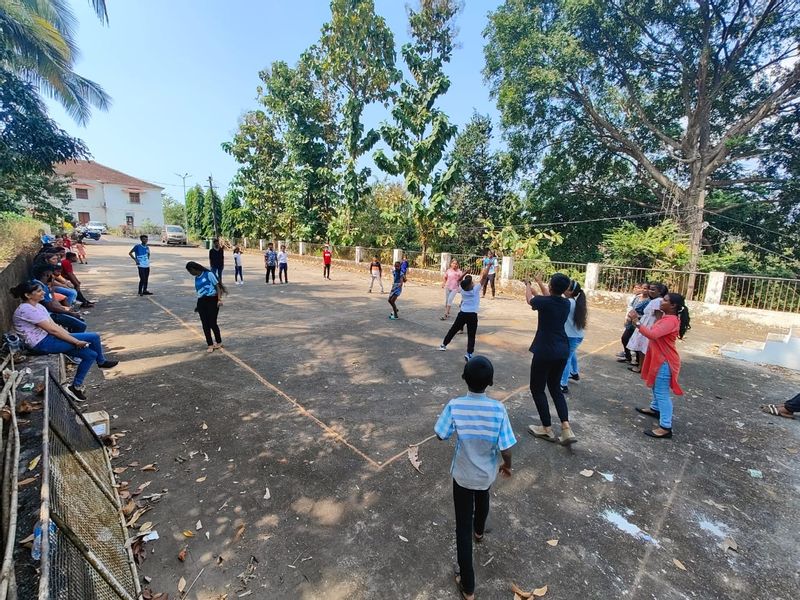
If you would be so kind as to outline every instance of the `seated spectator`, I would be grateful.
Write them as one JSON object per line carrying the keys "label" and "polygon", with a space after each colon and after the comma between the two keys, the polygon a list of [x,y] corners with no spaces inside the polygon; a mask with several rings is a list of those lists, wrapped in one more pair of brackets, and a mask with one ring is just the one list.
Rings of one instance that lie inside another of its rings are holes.
{"label": "seated spectator", "polygon": [[40,253],[34,260],[33,271],[38,271],[42,266],[49,265],[53,267],[53,280],[50,288],[55,292],[62,294],[67,297],[67,303],[70,307],[75,303],[78,294],[70,282],[63,278],[60,270],[62,257],[61,252],[64,248],[53,248]]}
{"label": "seated spectator", "polygon": [[77,256],[75,253],[67,251],[61,263],[62,273],[64,278],[71,283],[77,293],[77,299],[81,304],[81,308],[92,308],[94,304],[85,298],[81,290],[81,282],[74,273],[73,265],[77,260]]}
{"label": "seated spectator", "polygon": [[44,292],[44,296],[41,302],[49,312],[53,321],[72,333],[83,333],[87,327],[85,322],[81,319],[77,313],[62,305],[50,287],[52,280],[54,269],[53,265],[43,265],[33,272],[33,282],[41,286]]}
{"label": "seated spectator", "polygon": [[11,290],[12,295],[22,301],[15,311],[13,317],[13,323],[15,330],[29,348],[41,353],[48,354],[63,353],[74,358],[80,359],[73,381],[68,387],[68,391],[79,401],[86,401],[85,389],[83,382],[93,363],[102,369],[109,369],[117,365],[119,361],[107,360],[104,355],[99,335],[95,333],[79,333],[71,334],[54,322],[41,302],[45,296],[44,288],[36,282],[28,281],[20,284]]}
{"label": "seated spectator", "polygon": [[800,413],[800,392],[791,399],[782,404],[767,404],[760,407],[763,412],[773,415],[791,419],[795,418],[795,413]]}

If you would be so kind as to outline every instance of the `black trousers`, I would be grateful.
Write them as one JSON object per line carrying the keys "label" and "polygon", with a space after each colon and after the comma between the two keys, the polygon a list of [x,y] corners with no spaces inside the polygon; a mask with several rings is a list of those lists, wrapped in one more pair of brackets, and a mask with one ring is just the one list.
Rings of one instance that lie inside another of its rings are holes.
{"label": "black trousers", "polygon": [[459,311],[453,324],[448,331],[443,341],[443,345],[447,346],[452,340],[455,335],[466,325],[467,329],[467,353],[471,354],[474,353],[476,334],[478,323],[478,313],[467,313]]}
{"label": "black trousers", "polygon": [[787,401],[784,405],[786,409],[794,413],[800,413],[800,393],[791,399]]}
{"label": "black trousers", "polygon": [[530,389],[543,427],[550,427],[552,423],[547,397],[545,393],[545,386],[549,391],[560,421],[568,421],[568,409],[565,397],[561,389],[560,381],[567,362],[567,358],[554,360],[538,358],[534,355],[531,363],[530,380]]}
{"label": "black trousers", "polygon": [[621,338],[621,341],[626,359],[631,362],[632,356],[631,351],[626,347],[629,341],[635,331],[635,327],[627,327],[627,325]]}
{"label": "black trousers", "polygon": [[243,281],[243,267],[240,265],[236,265],[235,268],[235,281],[240,280],[238,281]]}
{"label": "black trousers", "polygon": [[138,292],[140,295],[144,292],[147,291],[150,269],[149,267],[138,267],[139,281]]}
{"label": "black trousers", "polygon": [[[203,330],[208,346],[213,345],[215,339],[217,344],[221,343],[221,334],[217,322],[219,310],[218,301],[218,296],[205,296],[197,299],[197,311],[200,317]],[[212,340],[212,331],[214,335],[214,340]]]}
{"label": "black trousers", "polygon": [[89,302],[85,297],[80,289],[76,289],[77,293],[77,295],[76,299],[83,304]]}
{"label": "black trousers", "polygon": [[482,284],[482,296],[486,297],[485,296],[488,286],[491,285],[492,297],[495,297],[495,278],[496,274],[492,274],[488,274],[486,278]]}
{"label": "black trousers", "polygon": [[275,272],[276,268],[275,265],[268,265],[266,268],[266,274],[265,283],[269,283],[270,278],[270,274],[271,274],[273,284],[275,281]]}
{"label": "black trousers", "polygon": [[224,265],[211,265],[210,269],[212,273],[216,276],[219,282],[222,283],[222,274],[224,267]]}
{"label": "black trousers", "polygon": [[453,479],[453,496],[455,509],[456,525],[457,559],[462,584],[465,594],[472,594],[475,589],[475,578],[472,559],[472,538],[473,532],[479,535],[483,535],[490,506],[490,499],[489,490],[473,490],[462,487]]}
{"label": "black trousers", "polygon": [[331,266],[330,264],[325,264],[324,267],[324,271],[323,273],[325,278],[330,278],[330,274]]}
{"label": "black trousers", "polygon": [[288,283],[288,263],[279,263],[279,280],[282,282],[286,281],[284,282]]}

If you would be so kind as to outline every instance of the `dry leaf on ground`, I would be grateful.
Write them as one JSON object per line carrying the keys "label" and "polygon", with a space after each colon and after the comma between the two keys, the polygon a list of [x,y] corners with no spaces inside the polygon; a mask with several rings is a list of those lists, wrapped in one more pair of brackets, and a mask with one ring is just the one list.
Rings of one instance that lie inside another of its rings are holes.
{"label": "dry leaf on ground", "polygon": [[186,556],[188,548],[189,547],[183,547],[185,548],[181,549],[177,556],[178,560],[182,562],[185,561]]}
{"label": "dry leaf on ground", "polygon": [[154,464],[149,464],[147,465],[146,465],[139,470],[144,471],[149,471],[154,472],[158,470],[157,466]]}
{"label": "dry leaf on ground", "polygon": [[186,587],[186,581],[184,577],[181,577],[178,582],[177,586],[178,592],[183,593]]}
{"label": "dry leaf on ground", "polygon": [[533,593],[533,597],[542,597],[546,595],[548,590],[548,586],[546,585],[539,588],[533,590],[532,595]]}
{"label": "dry leaf on ground", "polygon": [[409,540],[405,537],[401,535],[398,535],[399,539],[404,542],[408,542]]}
{"label": "dry leaf on ground", "polygon": [[738,546],[736,542],[731,538],[727,536],[720,545],[724,551],[731,550],[738,553]]}
{"label": "dry leaf on ground", "polygon": [[153,526],[152,522],[149,521],[144,523],[139,527],[139,533],[141,534],[150,532]]}
{"label": "dry leaf on ground", "polygon": [[580,470],[580,475],[581,475],[588,478],[593,476],[592,475],[594,474],[594,471],[589,469],[585,469],[581,471]]}
{"label": "dry leaf on ground", "polygon": [[558,545],[559,541],[558,539],[552,539],[547,541],[547,544],[551,546],[551,547],[555,547]]}
{"label": "dry leaf on ground", "polygon": [[129,500],[122,508],[122,512],[125,517],[129,518],[138,507],[135,501]]}
{"label": "dry leaf on ground", "polygon": [[33,471],[38,465],[40,461],[42,455],[38,455],[32,459],[28,464],[28,470]]}
{"label": "dry leaf on ground", "polygon": [[208,477],[204,475],[204,476],[197,478],[196,481],[197,483],[201,483],[205,481],[207,478]]}
{"label": "dry leaf on ground", "polygon": [[195,533],[190,530],[184,530],[182,533],[184,537],[189,538],[190,538],[194,537]]}
{"label": "dry leaf on ground", "polygon": [[37,479],[36,477],[31,477],[22,480],[18,482],[18,487],[23,487],[28,485],[38,480]]}
{"label": "dry leaf on ground", "polygon": [[139,485],[135,491],[131,492],[132,497],[133,496],[137,496],[138,495],[151,484],[151,481],[147,481]]}
{"label": "dry leaf on ground", "polygon": [[421,469],[420,468],[421,464],[421,460],[419,458],[419,446],[413,445],[408,447],[407,452],[408,459],[411,464],[417,471],[421,473]]}
{"label": "dry leaf on ground", "polygon": [[514,583],[512,583],[511,587],[511,591],[515,593],[515,595],[524,600],[528,600],[532,597],[532,593],[521,589],[521,588]]}
{"label": "dry leaf on ground", "polygon": [[685,571],[687,570],[683,563],[679,560],[677,559],[673,559],[673,564],[679,569]]}
{"label": "dry leaf on ground", "polygon": [[208,425],[204,422],[202,422],[201,428],[202,430],[206,430],[208,429]]}
{"label": "dry leaf on ground", "polygon": [[113,469],[113,473],[119,475],[125,472],[128,468],[129,467],[117,467]]}
{"label": "dry leaf on ground", "polygon": [[235,544],[237,542],[243,537],[245,529],[245,525],[240,525],[237,529],[235,533],[233,540]]}

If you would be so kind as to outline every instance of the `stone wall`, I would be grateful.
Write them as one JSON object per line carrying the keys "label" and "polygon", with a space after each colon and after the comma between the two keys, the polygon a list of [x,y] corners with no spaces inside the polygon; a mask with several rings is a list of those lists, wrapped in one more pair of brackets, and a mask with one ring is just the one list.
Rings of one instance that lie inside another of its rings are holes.
{"label": "stone wall", "polygon": [[2,325],[2,332],[7,332],[11,330],[13,313],[20,302],[10,294],[9,290],[28,278],[33,258],[33,250],[21,253],[4,268],[0,273],[0,325]]}

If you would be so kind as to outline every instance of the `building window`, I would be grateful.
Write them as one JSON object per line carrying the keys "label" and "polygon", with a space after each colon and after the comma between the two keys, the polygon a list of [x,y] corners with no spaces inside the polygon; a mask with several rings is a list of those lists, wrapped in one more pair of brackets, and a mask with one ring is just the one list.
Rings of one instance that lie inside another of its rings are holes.
{"label": "building window", "polygon": [[88,189],[84,188],[75,188],[75,197],[76,199],[87,200],[89,199],[88,193]]}
{"label": "building window", "polygon": [[129,192],[129,199],[130,203],[133,203],[140,204],[140,193],[138,192]]}

